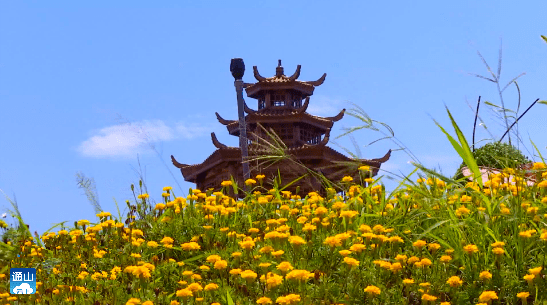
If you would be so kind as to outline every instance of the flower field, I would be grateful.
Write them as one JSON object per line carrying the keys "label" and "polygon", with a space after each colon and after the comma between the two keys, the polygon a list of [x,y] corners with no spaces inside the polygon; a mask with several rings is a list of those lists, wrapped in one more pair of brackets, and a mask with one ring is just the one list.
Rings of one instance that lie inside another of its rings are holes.
{"label": "flower field", "polygon": [[[148,194],[140,193],[133,203],[127,201],[128,213],[124,217],[102,212],[93,220],[79,220],[73,227],[47,233],[38,238],[23,235],[2,245],[9,258],[0,269],[0,304],[208,304],[543,304],[547,303],[547,281],[545,277],[545,259],[547,252],[547,174],[545,163],[535,163],[532,169],[536,176],[536,183],[527,186],[523,173],[509,169],[491,177],[482,187],[472,182],[451,183],[432,176],[404,182],[397,191],[387,194],[381,184],[369,178],[357,182],[348,177],[343,179],[344,193],[328,189],[323,193],[296,194],[276,189],[268,190],[262,187],[263,175],[247,181],[251,189],[244,199],[237,201],[225,195],[233,186],[231,181],[224,181],[217,192],[193,190],[185,197],[177,197],[169,186],[163,189],[163,203],[152,204]],[[9,295],[9,268],[37,268],[37,293],[33,295]],[[517,183],[507,183],[511,174]]]}

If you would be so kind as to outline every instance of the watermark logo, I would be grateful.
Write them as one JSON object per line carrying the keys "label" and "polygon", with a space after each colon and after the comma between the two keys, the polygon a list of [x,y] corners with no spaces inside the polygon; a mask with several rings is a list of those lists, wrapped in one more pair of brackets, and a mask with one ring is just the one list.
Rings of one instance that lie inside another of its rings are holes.
{"label": "watermark logo", "polygon": [[36,290],[36,268],[10,268],[10,294],[35,294]]}

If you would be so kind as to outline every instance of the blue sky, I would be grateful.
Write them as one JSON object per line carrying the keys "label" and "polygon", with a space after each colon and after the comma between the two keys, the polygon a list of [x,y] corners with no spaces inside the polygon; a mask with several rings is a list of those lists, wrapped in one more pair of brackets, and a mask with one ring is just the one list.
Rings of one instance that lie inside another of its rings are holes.
{"label": "blue sky", "polygon": [[[85,4],[66,1],[51,3],[3,1],[0,8],[0,189],[17,202],[23,217],[33,231],[43,232],[56,223],[83,219],[96,220],[94,209],[77,185],[75,175],[79,172],[95,180],[101,208],[116,215],[115,200],[124,211],[125,200],[132,200],[131,183],[138,185],[139,162],[152,199],[160,201],[163,186],[173,186],[177,196],[186,195],[191,186],[169,160],[172,153],[180,163],[201,163],[214,149],[209,132],[215,132],[222,143],[237,147],[239,139],[229,135],[215,117],[215,110],[228,120],[237,117],[236,97],[229,65],[231,58],[242,57],[247,67],[244,81],[253,83],[252,66],[256,65],[263,76],[274,76],[278,58],[282,60],[286,74],[292,74],[298,64],[303,65],[300,80],[314,80],[327,73],[326,83],[316,89],[310,101],[309,113],[330,117],[354,103],[363,108],[371,117],[392,127],[396,135],[426,166],[439,168],[451,176],[461,161],[433,119],[452,131],[444,105],[448,106],[470,142],[474,115],[467,102],[475,108],[477,97],[500,105],[496,84],[468,75],[472,73],[489,75],[477,52],[496,70],[501,42],[503,53],[501,82],[505,84],[520,73],[521,113],[537,98],[546,99],[547,45],[539,36],[547,34],[544,16],[546,1],[455,1],[448,3],[433,1],[414,2],[350,1],[335,4],[331,1],[257,1],[209,2],[163,1],[161,5],[138,1],[97,1]],[[519,130],[531,159],[533,150],[528,139],[533,139],[543,153],[547,154],[545,133],[547,106],[538,104],[520,121]],[[354,134],[364,158],[376,158],[397,147],[392,141],[382,141],[365,146],[384,135],[366,130]],[[398,150],[383,168],[396,173],[411,173],[410,156]],[[501,121],[483,103],[479,114],[496,139],[502,135]],[[331,135],[341,135],[343,127],[359,126],[359,121],[347,116],[335,125]],[[516,109],[518,98],[514,85],[503,92],[507,108]],[[342,138],[337,143],[355,152],[349,138]],[[0,214],[12,207],[1,195]],[[477,139],[490,138],[482,126],[477,133]],[[396,186],[396,182],[385,180],[388,191]],[[256,100],[247,98],[248,105],[256,109]]]}

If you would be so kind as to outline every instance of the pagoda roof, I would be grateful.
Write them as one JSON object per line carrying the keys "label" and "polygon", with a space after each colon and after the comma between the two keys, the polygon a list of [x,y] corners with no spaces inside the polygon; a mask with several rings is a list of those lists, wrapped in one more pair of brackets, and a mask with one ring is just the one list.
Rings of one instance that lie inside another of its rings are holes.
{"label": "pagoda roof", "polygon": [[[246,107],[246,111],[248,114],[245,118],[246,124],[259,123],[279,123],[281,120],[285,122],[289,121],[293,122],[306,123],[323,130],[332,128],[334,123],[342,119],[345,113],[345,109],[342,109],[336,116],[328,117],[321,117],[312,115],[302,110],[304,107],[303,105],[300,109],[283,108],[285,109],[272,110],[265,112],[253,111]],[[215,113],[219,122],[227,127],[229,134],[237,136],[239,135],[239,120],[227,120],[223,118],[216,112]]]}
{"label": "pagoda roof", "polygon": [[316,86],[320,86],[324,81],[326,77],[326,72],[316,81],[301,81],[297,80],[300,75],[301,65],[298,65],[296,70],[293,75],[289,76],[284,75],[284,70],[281,64],[281,60],[279,60],[275,76],[268,78],[261,76],[258,71],[257,66],[253,66],[253,71],[255,79],[259,82],[255,83],[245,83],[245,89],[248,96],[252,98],[258,98],[263,95],[262,91],[267,90],[273,90],[288,89],[298,91],[305,97],[312,95]]}
{"label": "pagoda roof", "polygon": [[[213,143],[217,149],[200,164],[189,165],[180,163],[171,155],[173,165],[180,169],[186,181],[196,183],[198,175],[203,174],[216,167],[226,162],[241,162],[241,151],[239,147],[230,147],[220,143],[216,138],[213,132],[211,135]],[[330,161],[341,162],[346,162],[354,160],[327,146],[328,136],[326,136],[321,143],[314,145],[303,145],[299,147],[287,148],[286,152],[300,160],[311,159],[326,159]],[[359,162],[375,168],[376,174],[381,164],[389,160],[391,153],[391,149],[383,157],[374,159],[359,159]],[[256,155],[260,155],[262,151],[250,149],[249,152],[250,156]]]}

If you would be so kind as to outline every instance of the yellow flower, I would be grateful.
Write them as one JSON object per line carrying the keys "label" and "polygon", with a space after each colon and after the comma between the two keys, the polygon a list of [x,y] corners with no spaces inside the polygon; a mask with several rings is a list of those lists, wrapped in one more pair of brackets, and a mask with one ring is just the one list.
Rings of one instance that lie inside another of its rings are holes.
{"label": "yellow flower", "polygon": [[243,278],[247,280],[252,280],[256,279],[257,275],[254,271],[250,270],[246,270],[242,272],[241,271],[240,276]]}
{"label": "yellow flower", "polygon": [[293,270],[286,275],[286,279],[289,280],[293,279],[301,281],[306,281],[314,276],[314,274],[306,270]]}
{"label": "yellow flower", "polygon": [[437,300],[437,297],[427,294],[423,294],[421,300],[425,301],[429,301],[433,302]]}
{"label": "yellow flower", "polygon": [[503,255],[505,252],[506,251],[502,248],[496,247],[492,249],[492,252],[496,255]]}
{"label": "yellow flower", "polygon": [[364,290],[364,292],[368,294],[370,296],[377,295],[375,296],[380,295],[381,291],[377,286],[369,285]]}
{"label": "yellow flower", "polygon": [[359,266],[360,262],[357,260],[353,258],[349,257],[344,257],[344,262],[350,266],[355,267]]}
{"label": "yellow flower", "polygon": [[413,243],[413,246],[419,249],[425,246],[426,244],[426,242],[422,240],[417,240],[417,241]]}
{"label": "yellow flower", "polygon": [[529,269],[530,274],[532,274],[536,276],[538,276],[541,272],[542,271],[542,267],[535,267],[537,268],[533,268]]}
{"label": "yellow flower", "polygon": [[442,257],[441,255],[440,261],[443,263],[447,263],[451,261],[452,259],[452,257],[448,255],[443,255]]}
{"label": "yellow flower", "polygon": [[187,242],[189,243],[185,243],[181,244],[181,248],[188,251],[191,250],[200,250],[201,248],[199,244],[195,242]]}
{"label": "yellow flower", "polygon": [[260,174],[256,176],[256,178],[257,180],[261,180],[265,178],[265,175]]}
{"label": "yellow flower", "polygon": [[358,169],[358,170],[363,171],[370,171],[370,166],[364,165],[362,167],[361,165]]}
{"label": "yellow flower", "polygon": [[463,281],[457,276],[453,276],[449,278],[446,283],[450,285],[452,287],[456,288],[462,285],[463,283]]}
{"label": "yellow flower", "polygon": [[192,290],[191,290],[187,288],[179,290],[176,291],[176,295],[177,297],[181,297],[185,298],[193,296],[193,294]]}
{"label": "yellow flower", "polygon": [[256,303],[261,305],[264,304],[273,304],[271,299],[267,297],[262,297],[258,299]]}
{"label": "yellow flower", "polygon": [[479,297],[479,302],[489,302],[492,300],[498,299],[498,297],[495,291],[484,291]]}
{"label": "yellow flower", "polygon": [[402,263],[397,262],[390,265],[390,270],[394,273],[396,273],[403,268],[401,264]]}
{"label": "yellow flower", "polygon": [[227,261],[223,260],[219,260],[214,263],[214,268],[220,270],[227,268]]}
{"label": "yellow flower", "polygon": [[222,181],[221,183],[221,186],[224,187],[232,186],[232,181],[228,181],[230,180],[226,181]]}
{"label": "yellow flower", "polygon": [[482,280],[488,280],[492,279],[492,274],[488,271],[483,271],[479,274],[479,278]]}
{"label": "yellow flower", "polygon": [[248,241],[243,241],[239,242],[240,247],[247,250],[251,250],[255,245],[255,242],[251,240],[246,240]]}
{"label": "yellow flower", "polygon": [[528,293],[530,292],[521,292],[516,295],[518,297],[516,298],[524,299],[528,298],[530,294]]}
{"label": "yellow flower", "polygon": [[247,179],[245,182],[246,185],[248,186],[256,184],[256,181],[253,179]]}
{"label": "yellow flower", "polygon": [[333,247],[340,246],[342,245],[342,241],[339,237],[335,236],[333,237],[328,237],[324,240],[323,244],[329,245],[329,246]]}
{"label": "yellow flower", "polygon": [[463,250],[469,254],[471,254],[479,252],[479,250],[477,246],[472,244],[470,244],[465,246],[464,245]]}
{"label": "yellow flower", "polygon": [[207,284],[204,288],[205,291],[210,291],[218,289],[219,286],[218,285],[214,283],[209,283],[211,284]]}
{"label": "yellow flower", "polygon": [[526,275],[522,278],[528,282],[532,282],[534,280],[535,276],[534,274],[530,274]]}
{"label": "yellow flower", "polygon": [[404,279],[403,282],[404,285],[410,285],[415,283],[416,282],[412,279]]}
{"label": "yellow flower", "polygon": [[344,178],[343,176],[342,182],[352,182],[353,180],[353,178],[349,176],[345,176]]}
{"label": "yellow flower", "polygon": [[539,162],[537,162],[533,164],[532,169],[535,170],[545,169],[546,167],[545,163]]}
{"label": "yellow flower", "polygon": [[294,269],[292,265],[289,262],[285,261],[283,262],[282,262],[276,267],[279,271],[280,270],[284,272],[287,272],[293,269]]}
{"label": "yellow flower", "polygon": [[141,300],[137,298],[130,298],[126,303],[126,305],[134,305],[141,304]]}
{"label": "yellow flower", "polygon": [[298,236],[290,236],[288,240],[290,241],[288,242],[294,245],[300,246],[301,245],[305,245],[306,243],[306,242],[302,237]]}

